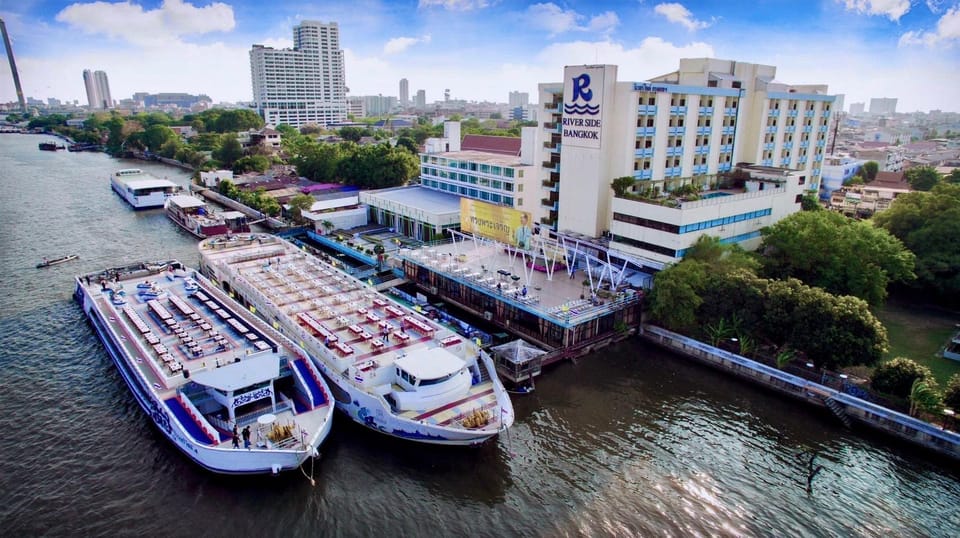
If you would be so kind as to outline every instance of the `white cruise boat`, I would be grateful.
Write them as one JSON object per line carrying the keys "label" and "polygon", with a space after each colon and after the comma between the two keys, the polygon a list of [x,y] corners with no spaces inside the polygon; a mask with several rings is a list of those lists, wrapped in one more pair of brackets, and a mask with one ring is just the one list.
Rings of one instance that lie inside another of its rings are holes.
{"label": "white cruise boat", "polygon": [[235,302],[195,271],[189,270],[176,261],[123,266],[76,277],[75,296],[136,400],[166,438],[193,461],[212,472],[232,474],[275,473],[300,467],[307,459],[318,455],[318,448],[330,431],[334,406],[330,392],[319,371],[301,349]]}
{"label": "white cruise boat", "polygon": [[200,242],[201,270],[230,294],[276,326],[305,349],[328,381],[338,407],[355,421],[377,431],[400,438],[429,443],[467,446],[484,442],[511,426],[515,416],[509,396],[497,376],[490,356],[463,337],[390,300],[366,284],[301,251],[292,243],[271,235],[252,234],[208,239]]}
{"label": "white cruise boat", "polygon": [[206,202],[192,195],[177,194],[167,198],[164,206],[168,217],[182,228],[200,239],[228,233],[248,233],[250,229],[245,214],[234,211],[219,213],[210,209]]}
{"label": "white cruise boat", "polygon": [[167,198],[181,191],[181,187],[172,181],[157,178],[139,169],[122,169],[113,173],[111,177],[111,188],[135,209],[146,209],[163,207]]}

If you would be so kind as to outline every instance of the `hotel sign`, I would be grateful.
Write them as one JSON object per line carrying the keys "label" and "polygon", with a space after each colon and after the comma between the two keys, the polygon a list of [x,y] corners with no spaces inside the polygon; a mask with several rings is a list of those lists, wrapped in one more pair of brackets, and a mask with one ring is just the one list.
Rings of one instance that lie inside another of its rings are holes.
{"label": "hotel sign", "polygon": [[565,146],[599,149],[603,117],[604,66],[570,66],[564,70],[564,99],[561,124],[562,130],[561,143]]}

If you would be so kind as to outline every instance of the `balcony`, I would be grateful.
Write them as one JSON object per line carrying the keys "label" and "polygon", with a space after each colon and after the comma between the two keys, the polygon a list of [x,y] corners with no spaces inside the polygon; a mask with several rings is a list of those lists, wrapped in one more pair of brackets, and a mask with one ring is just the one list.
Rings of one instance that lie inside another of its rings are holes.
{"label": "balcony", "polygon": [[762,147],[763,150],[773,150],[775,145],[775,143],[771,142],[767,142],[769,143],[764,143]]}
{"label": "balcony", "polygon": [[683,153],[683,146],[677,146],[675,147],[668,147],[666,150],[666,155],[670,157],[677,156],[681,156]]}
{"label": "balcony", "polygon": [[655,115],[657,110],[657,105],[638,105],[638,115]]}
{"label": "balcony", "polygon": [[674,167],[668,167],[664,169],[664,177],[681,177],[681,166],[676,166]]}
{"label": "balcony", "polygon": [[560,103],[547,103],[544,108],[546,112],[551,113],[559,113],[560,111]]}
{"label": "balcony", "polygon": [[727,153],[732,152],[733,148],[733,144],[724,144],[720,146],[720,152],[723,153]]}
{"label": "balcony", "polygon": [[548,123],[544,123],[544,128],[547,130],[553,130],[557,128],[559,124],[558,122],[546,122]]}
{"label": "balcony", "polygon": [[727,172],[731,170],[732,168],[732,163],[720,163],[718,166],[718,171],[723,172]]}
{"label": "balcony", "polygon": [[694,152],[695,155],[706,155],[710,153],[710,147],[709,145],[706,145],[702,146],[696,146]]}
{"label": "balcony", "polygon": [[779,117],[780,113],[780,109],[769,109],[768,112],[768,117]]}
{"label": "balcony", "polygon": [[559,143],[554,145],[554,146],[550,148],[550,152],[553,154],[559,154],[561,151],[561,143],[560,145]]}
{"label": "balcony", "polygon": [[824,110],[822,113],[822,117],[825,118],[829,118],[831,114],[831,111],[829,110]]}
{"label": "balcony", "polygon": [[820,163],[823,159],[823,154],[818,154],[814,156],[814,162]]}
{"label": "balcony", "polygon": [[764,131],[767,134],[773,134],[777,132],[777,126],[775,125],[770,125],[772,126],[767,126]]}
{"label": "balcony", "polygon": [[798,110],[794,109],[788,111],[788,117],[797,117],[798,115]]}
{"label": "balcony", "polygon": [[794,125],[790,125],[786,127],[785,127],[784,131],[787,133],[795,133],[796,131],[796,126]]}
{"label": "balcony", "polygon": [[804,125],[801,131],[804,133],[808,133],[812,132],[813,129],[811,125]]}
{"label": "balcony", "polygon": [[813,118],[815,114],[815,111],[813,110],[806,110],[804,114],[804,117],[809,118]]}
{"label": "balcony", "polygon": [[761,165],[764,166],[773,166],[773,160],[771,159],[765,159],[761,161]]}
{"label": "balcony", "polygon": [[735,126],[730,125],[732,126],[723,126],[721,129],[721,133],[725,135],[732,135],[734,134],[736,129]]}
{"label": "balcony", "polygon": [[787,141],[789,142],[784,142],[782,146],[782,149],[787,150],[791,150],[793,147],[793,142],[791,141]]}
{"label": "balcony", "polygon": [[827,125],[823,125],[818,128],[818,132],[823,133],[827,133],[828,131],[828,127]]}
{"label": "balcony", "polygon": [[701,115],[712,115],[714,112],[714,108],[710,106],[703,106],[698,108],[698,114]]}
{"label": "balcony", "polygon": [[541,201],[541,205],[548,208],[552,210],[556,210],[557,208],[557,204],[547,198],[543,198]]}
{"label": "balcony", "polygon": [[696,175],[704,175],[708,173],[708,165],[704,164],[700,165],[695,165],[693,168],[693,174]]}
{"label": "balcony", "polygon": [[652,172],[651,168],[646,170],[640,170],[634,171],[633,176],[635,179],[642,180],[648,180],[652,179]]}
{"label": "balcony", "polygon": [[809,141],[805,140],[799,143],[799,147],[802,148],[808,148],[809,146]]}
{"label": "balcony", "polygon": [[685,128],[680,126],[672,126],[668,128],[668,135],[671,136],[681,136],[684,134]]}
{"label": "balcony", "polygon": [[635,157],[642,158],[649,158],[653,156],[654,152],[654,148],[641,148],[635,150]]}
{"label": "balcony", "polygon": [[687,112],[687,107],[685,106],[671,106],[670,109],[670,113],[673,114],[686,114]]}
{"label": "balcony", "polygon": [[543,168],[551,172],[559,173],[559,163],[555,163],[548,161],[544,161],[542,164]]}
{"label": "balcony", "polygon": [[636,132],[637,136],[651,136],[655,135],[655,131],[656,131],[655,127],[638,127]]}
{"label": "balcony", "polygon": [[727,116],[735,116],[737,113],[737,108],[733,107],[728,107],[724,108],[724,115]]}
{"label": "balcony", "polygon": [[696,131],[697,135],[705,136],[709,136],[711,134],[712,128],[708,126],[698,126]]}
{"label": "balcony", "polygon": [[816,147],[821,148],[823,148],[825,145],[825,140],[821,139],[816,142]]}

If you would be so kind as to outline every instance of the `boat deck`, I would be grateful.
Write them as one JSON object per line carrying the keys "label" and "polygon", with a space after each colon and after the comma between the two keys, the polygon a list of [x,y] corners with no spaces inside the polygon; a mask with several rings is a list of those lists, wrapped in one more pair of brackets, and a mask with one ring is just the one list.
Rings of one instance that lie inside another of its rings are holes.
{"label": "boat deck", "polygon": [[[314,339],[318,347],[327,347],[337,359],[337,364],[346,366],[340,373],[352,377],[352,381],[369,391],[374,388],[363,384],[367,377],[376,375],[377,370],[391,366],[396,359],[423,349],[463,345],[461,358],[478,353],[473,343],[456,334],[438,338],[437,331],[445,330],[353,278],[295,249],[278,248],[278,244],[265,240],[257,243],[248,243],[241,256],[226,250],[221,254],[205,249],[204,253],[212,263],[228,265],[235,276],[234,285],[242,295],[256,294],[277,308],[304,337]],[[433,409],[397,412],[397,416],[440,425],[454,425],[468,413],[480,409],[488,409],[496,417],[497,398],[491,380],[485,379],[471,386],[464,398]],[[394,385],[393,390],[403,390]]]}
{"label": "boat deck", "polygon": [[[140,374],[174,415],[183,410],[178,402],[179,388],[190,382],[184,371],[192,375],[240,361],[258,353],[285,353],[291,363],[299,359],[266,334],[266,330],[237,313],[236,304],[222,293],[210,290],[195,278],[195,273],[175,275],[168,270],[145,279],[142,275],[134,277],[120,273],[81,276],[81,282],[91,294],[101,312],[108,313],[107,322],[120,337],[124,354],[132,359]],[[323,413],[299,413],[289,406],[276,411],[267,409],[261,411],[276,414],[278,423],[289,423],[295,419],[312,432],[324,422]],[[210,445],[230,446],[233,434],[225,423],[217,424],[215,417],[212,421],[219,432],[219,439],[210,439]],[[112,290],[124,291],[125,304],[115,304]],[[184,276],[192,276],[198,289],[187,289]],[[196,424],[191,420],[180,420],[189,429]],[[328,406],[332,403],[326,401],[315,409]],[[248,422],[256,420],[252,414]]]}

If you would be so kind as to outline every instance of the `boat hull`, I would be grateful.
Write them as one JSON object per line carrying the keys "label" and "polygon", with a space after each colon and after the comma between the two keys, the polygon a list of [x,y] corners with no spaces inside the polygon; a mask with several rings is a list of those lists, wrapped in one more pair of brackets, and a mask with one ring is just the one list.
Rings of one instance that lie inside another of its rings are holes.
{"label": "boat hull", "polygon": [[97,300],[88,293],[78,279],[74,296],[137,403],[161,433],[182,453],[199,466],[212,472],[220,474],[274,474],[287,470],[298,469],[309,457],[318,455],[316,447],[329,433],[333,421],[327,420],[322,429],[310,436],[309,450],[239,450],[203,445],[192,440],[184,428],[154,391],[144,384],[143,378],[135,373],[136,366],[132,361],[138,360],[123,353],[123,341],[132,339],[132,335],[120,335],[111,325],[111,318],[118,314],[105,310],[103,302],[98,307]]}

